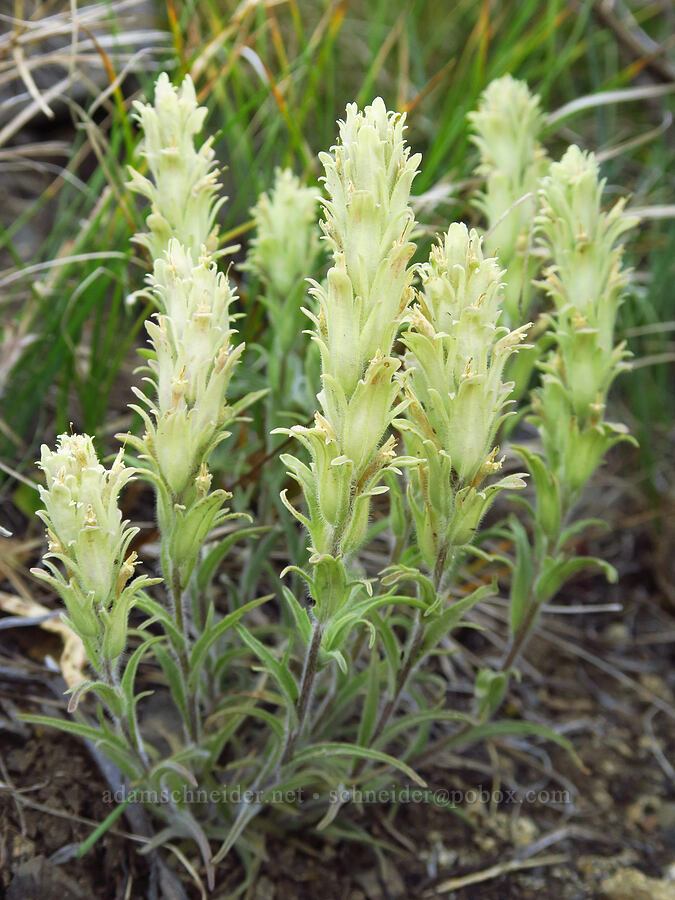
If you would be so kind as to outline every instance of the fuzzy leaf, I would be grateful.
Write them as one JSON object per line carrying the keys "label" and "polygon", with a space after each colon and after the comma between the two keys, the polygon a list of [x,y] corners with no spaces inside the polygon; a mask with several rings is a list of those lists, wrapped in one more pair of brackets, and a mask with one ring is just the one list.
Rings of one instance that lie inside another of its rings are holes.
{"label": "fuzzy leaf", "polygon": [[291,765],[300,765],[305,761],[333,756],[352,758],[359,758],[387,764],[401,772],[422,787],[427,787],[426,783],[414,770],[404,763],[387,754],[372,748],[337,742],[330,742],[313,745],[293,755]]}
{"label": "fuzzy leaf", "polygon": [[360,746],[367,746],[374,731],[378,707],[379,691],[379,680],[380,662],[378,653],[375,649],[371,654],[368,672],[368,683],[358,735],[357,742]]}
{"label": "fuzzy leaf", "polygon": [[583,569],[595,567],[602,569],[609,583],[615,583],[618,579],[618,574],[615,568],[607,562],[601,559],[593,557],[575,557],[571,559],[562,559],[554,560],[549,557],[546,562],[545,570],[538,580],[536,586],[536,594],[540,603],[545,602],[555,595],[563,584],[575,574]]}
{"label": "fuzzy leaf", "polygon": [[218,566],[235,543],[242,539],[264,533],[272,529],[268,526],[253,526],[240,529],[228,535],[209,550],[199,565],[197,575],[197,588],[200,593],[206,592]]}
{"label": "fuzzy leaf", "polygon": [[421,656],[425,656],[432,651],[449,632],[460,624],[463,615],[477,603],[489,596],[493,596],[497,590],[496,583],[480,586],[467,596],[455,602],[444,611],[433,617],[426,627]]}
{"label": "fuzzy leaf", "polygon": [[238,623],[242,616],[253,609],[268,601],[273,595],[267,595],[253,600],[226,616],[214,626],[204,632],[195,645],[190,655],[190,670],[187,681],[188,691],[195,691],[198,685],[202,664],[211,647],[224,633]]}
{"label": "fuzzy leaf", "polygon": [[263,663],[264,667],[275,680],[283,695],[290,711],[294,711],[298,693],[298,689],[295,681],[288,669],[279,662],[265,646],[242,625],[235,625],[235,629],[240,637],[259,659]]}

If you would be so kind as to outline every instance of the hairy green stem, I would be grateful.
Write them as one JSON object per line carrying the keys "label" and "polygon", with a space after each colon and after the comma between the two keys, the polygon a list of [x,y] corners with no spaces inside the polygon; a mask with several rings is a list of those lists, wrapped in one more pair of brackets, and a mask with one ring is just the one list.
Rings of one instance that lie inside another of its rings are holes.
{"label": "hairy green stem", "polygon": [[[102,657],[102,674],[104,682],[117,694],[122,702],[122,713],[119,717],[110,712],[119,726],[121,733],[136,757],[144,773],[148,771],[150,765],[145,748],[139,734],[138,726],[135,720],[135,707],[132,707],[130,714],[127,712],[125,698],[122,692],[118,668],[108,657]],[[131,716],[134,720],[134,728],[132,729],[130,723]]]}
{"label": "hairy green stem", "polygon": [[500,667],[500,672],[507,672],[513,665],[524,646],[530,634],[535,621],[540,604],[532,593],[530,594],[525,615],[512,640],[507,653]]}
{"label": "hairy green stem", "polygon": [[319,622],[315,620],[303,668],[299,697],[297,703],[297,716],[298,722],[295,730],[289,729],[281,759],[281,764],[288,762],[292,756],[298,738],[302,730],[307,714],[315,680],[323,630]]}
{"label": "hairy green stem", "polygon": [[183,639],[182,645],[177,652],[178,661],[182,672],[187,698],[188,713],[189,719],[185,724],[188,739],[198,742],[200,733],[200,727],[199,706],[197,692],[188,690],[188,678],[190,673],[189,652],[189,636],[188,619],[185,613],[185,600],[178,568],[172,564],[170,581],[172,606],[175,620]]}
{"label": "hairy green stem", "polygon": [[[418,610],[416,617],[415,626],[413,631],[405,661],[398,674],[394,693],[382,709],[369,743],[374,744],[381,735],[395,710],[401,695],[412,672],[419,659],[426,631],[426,627]],[[357,775],[366,761],[362,760],[357,768]]]}

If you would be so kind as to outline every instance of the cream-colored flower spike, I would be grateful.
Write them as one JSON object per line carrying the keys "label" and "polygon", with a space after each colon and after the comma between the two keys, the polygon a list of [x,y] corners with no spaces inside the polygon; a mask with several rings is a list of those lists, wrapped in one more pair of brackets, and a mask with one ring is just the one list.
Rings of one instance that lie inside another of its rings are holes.
{"label": "cream-colored flower spike", "polygon": [[[547,169],[546,155],[538,139],[544,125],[539,96],[531,94],[526,83],[507,75],[491,82],[482,94],[477,110],[469,114],[469,120],[474,132],[472,139],[479,149],[481,160],[476,172],[485,178],[485,186],[479,197],[478,204],[486,216],[489,228],[486,243],[487,252],[496,256],[507,271],[505,282],[504,307],[509,322],[514,326],[522,322],[520,307],[522,297],[525,316],[527,310],[533,259],[525,272],[530,233],[533,229],[538,181]],[[527,194],[532,194],[532,199],[522,201]]]}
{"label": "cream-colored flower spike", "polygon": [[305,339],[303,333],[307,322],[303,307],[306,300],[308,274],[314,273],[321,248],[317,218],[319,195],[317,188],[304,186],[299,178],[289,170],[276,169],[274,185],[268,193],[263,193],[251,211],[256,225],[256,233],[250,243],[246,262],[241,268],[254,272],[264,285],[261,298],[266,308],[272,333],[272,349],[268,358],[268,379],[273,391],[271,401],[276,408],[282,408],[297,391],[296,378],[303,382],[302,375],[305,359],[300,364],[295,352]]}
{"label": "cream-colored flower spike", "polygon": [[173,87],[166,73],[162,73],[156,83],[154,104],[135,103],[135,117],[142,128],[141,155],[147,162],[152,178],[147,178],[130,166],[131,181],[126,186],[151,200],[151,212],[147,219],[149,231],[136,236],[135,240],[147,247],[153,259],[162,259],[171,238],[177,238],[197,259],[204,247],[212,254],[218,247],[217,213],[225,198],[218,198],[218,169],[210,137],[195,150],[194,139],[201,131],[208,110],[198,104],[192,80],[187,75],[180,88]]}
{"label": "cream-colored flower spike", "polygon": [[384,356],[389,355],[404,312],[411,298],[410,286],[414,272],[408,265],[416,247],[409,239],[415,218],[409,203],[410,188],[421,158],[419,154],[412,155],[404,140],[404,116],[387,111],[382,98],[377,98],[361,112],[354,103],[347,106],[346,120],[339,122],[339,142],[330,152],[319,154],[325,170],[325,185],[330,199],[324,201],[325,217],[321,226],[333,252],[334,264],[328,275],[326,288],[315,285],[313,292],[319,303],[318,316],[313,318],[316,327],[315,336],[322,353],[323,372],[337,381],[349,399],[370,362],[378,351]]}
{"label": "cream-colored flower spike", "polygon": [[484,257],[479,235],[456,222],[431,252],[429,263],[423,267],[423,293],[410,318],[412,328],[402,337],[410,353],[405,363],[411,374],[406,385],[410,401],[407,420],[397,420],[397,425],[406,432],[410,454],[419,461],[411,470],[415,488],[410,497],[416,522],[419,546],[432,572],[451,558],[455,550],[470,542],[481,518],[497,490],[525,486],[519,475],[483,487],[484,480],[502,467],[494,443],[498,427],[506,415],[513,383],[502,381],[505,363],[525,337],[529,324],[512,331],[498,324],[502,300],[501,271],[495,259]]}
{"label": "cream-colored flower spike", "polygon": [[[50,573],[34,568],[33,574],[47,582],[59,592],[66,606],[72,628],[82,639],[91,662],[100,673],[110,676],[126,643],[127,617],[139,589],[150,583],[143,575],[127,584],[133,573],[137,554],[128,552],[130,542],[138,531],[122,521],[118,503],[120,491],[136,471],[124,465],[121,450],[109,471],[99,461],[89,435],[63,434],[58,437],[56,451],[43,444],[39,464],[46,477],[46,486],[38,489],[45,508],[37,513],[45,524],[49,540],[49,551],[43,559]],[[65,566],[65,575],[52,563],[53,558]]]}
{"label": "cream-colored flower spike", "polygon": [[194,263],[190,254],[177,240],[172,240],[165,259],[157,260],[149,282],[160,310],[155,320],[145,323],[155,354],[149,362],[152,382],[156,389],[156,399],[150,399],[137,390],[136,394],[149,409],[150,413],[138,408],[144,418],[147,430],[143,443],[143,453],[154,461],[159,473],[178,499],[194,487],[194,481],[214,445],[228,435],[222,430],[234,414],[226,402],[226,392],[233,369],[243,349],[243,343],[234,348],[232,343],[233,329],[229,310],[234,297],[226,276],[218,271],[215,263],[206,255]]}
{"label": "cream-colored flower spike", "polygon": [[541,183],[541,210],[538,222],[541,243],[555,263],[546,271],[546,286],[559,312],[575,310],[586,320],[588,327],[597,329],[600,345],[606,353],[612,350],[616,314],[628,274],[621,270],[622,247],[617,245],[622,235],[637,225],[639,220],[623,213],[627,198],[621,197],[608,212],[604,212],[601,205],[605,181],[600,179],[599,168],[593,153],[580,150],[576,145],[571,145],[560,161],[551,165],[549,174]]}
{"label": "cream-colored flower spike", "polygon": [[288,297],[311,269],[318,252],[318,231],[316,222],[319,193],[316,188],[304,186],[298,177],[289,169],[276,169],[273,190],[261,194],[256,204],[251,211],[256,227],[256,234],[250,242],[246,268],[251,270],[281,299]]}
{"label": "cream-colored flower spike", "polygon": [[310,516],[302,515],[286,501],[294,515],[307,527],[314,553],[311,561],[315,567],[313,592],[318,620],[327,621],[349,597],[342,588],[348,581],[342,558],[358,551],[365,537],[372,496],[388,489],[379,483],[395,457],[393,436],[386,437],[393,419],[408,405],[397,401],[400,390],[400,361],[389,354],[412,295],[413,268],[408,265],[416,247],[408,238],[415,222],[408,195],[421,156],[412,155],[404,140],[404,116],[388,111],[380,97],[362,111],[354,104],[348,105],[345,120],[339,123],[339,143],[328,153],[319,154],[325,170],[325,185],[328,195],[322,228],[334,256],[325,287],[315,284],[312,292],[318,301],[313,337],[321,351],[323,388],[318,396],[321,407],[313,428],[294,427],[291,431],[311,453],[310,465],[288,454],[281,457],[303,492]]}
{"label": "cream-colored flower spike", "polygon": [[545,272],[544,284],[557,308],[551,319],[557,347],[541,365],[543,370],[542,387],[533,393],[533,407],[546,452],[547,466],[559,487],[563,513],[573,503],[609,448],[619,441],[628,439],[626,427],[603,421],[606,398],[614,378],[625,368],[625,344],[614,345],[615,320],[629,273],[622,268],[621,235],[638,224],[639,219],[624,214],[625,198],[620,198],[607,213],[602,208],[603,182],[595,156],[574,146],[569,147],[560,161],[551,165],[549,176],[543,179],[541,191],[541,213],[538,219],[540,245],[553,262]]}

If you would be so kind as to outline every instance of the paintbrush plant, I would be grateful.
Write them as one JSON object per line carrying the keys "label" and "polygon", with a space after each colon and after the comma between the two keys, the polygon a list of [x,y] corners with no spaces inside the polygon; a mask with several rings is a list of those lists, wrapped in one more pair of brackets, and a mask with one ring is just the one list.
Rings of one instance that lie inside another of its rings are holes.
{"label": "paintbrush plant", "polygon": [[[236,338],[236,292],[218,265],[218,172],[210,141],[194,146],[205,117],[189,77],[178,90],[162,74],[152,104],[136,104],[149,178],[132,169],[130,188],[151,200],[147,232],[136,237],[154,260],[142,292],[155,311],[147,322],[143,391],[134,387],[136,422],[109,470],[100,463],[88,435],[60,435],[56,450],[41,449],[43,518],[50,546],[36,575],[60,595],[97,678],[75,688],[69,707],[76,720],[24,717],[96,741],[118,768],[130,801],[141,798],[163,824],[145,849],[188,837],[197,843],[210,888],[215,885],[216,866],[234,846],[247,866],[263,837],[240,839],[255,817],[273,804],[325,830],[359,789],[391,786],[393,772],[426,786],[413,765],[450,739],[456,747],[496,734],[537,734],[571,747],[542,725],[511,720],[489,723],[540,608],[576,570],[599,561],[575,557],[567,540],[585,524],[572,519],[581,491],[609,448],[627,434],[604,419],[607,391],[624,364],[624,347],[613,345],[616,313],[626,281],[619,240],[635,221],[624,216],[622,200],[609,213],[601,210],[602,183],[593,156],[572,147],[542,180],[541,111],[525,86],[506,78],[490,86],[473,118],[486,184],[481,200],[491,228],[485,238],[462,223],[452,223],[423,263],[416,265],[411,187],[422,158],[405,143],[405,119],[377,99],[363,109],[350,103],[335,146],[321,156],[326,194],[320,226],[332,263],[324,283],[313,282],[303,311],[303,283],[318,259],[317,190],[283,171],[253,210],[257,229],[244,270],[261,284],[270,323],[268,424],[275,425],[294,384],[307,337],[300,316],[308,315],[321,366],[313,424],[273,429],[297,447],[268,478],[265,490],[284,488],[264,524],[236,529],[226,505],[231,497],[210,465],[214,450],[236,430],[243,448],[250,431],[241,414],[266,391],[241,396],[244,345]],[[515,545],[515,560],[487,552],[481,523],[495,501],[527,486],[499,432],[516,405],[509,371],[530,327],[519,320],[534,269],[528,264],[532,207],[517,201],[540,186],[536,253],[551,260],[542,284],[553,305],[530,417],[537,429],[542,449],[517,448],[535,484],[529,531],[519,519],[491,529]],[[511,567],[511,647],[500,669],[477,672],[473,711],[447,709],[446,669],[427,662],[454,649],[452,630],[472,623],[466,614],[498,585],[466,583],[468,554]],[[157,578],[135,573],[137,529],[122,520],[120,493],[133,476],[154,491],[158,545]],[[181,723],[165,750],[146,722],[135,682],[140,664],[151,668],[163,710],[172,707]],[[260,548],[246,548],[215,591],[219,566],[235,543],[264,533]],[[281,625],[260,609],[259,585],[274,584],[283,606]],[[378,567],[366,551],[374,534],[390,536],[391,557]],[[78,702],[90,692],[101,702],[97,723]],[[285,531],[289,541],[280,566],[270,549]],[[282,568],[302,541],[301,563]],[[92,844],[119,815],[116,809],[91,839]]]}
{"label": "paintbrush plant", "polygon": [[547,602],[574,573],[587,566],[601,565],[610,581],[616,580],[616,571],[602,560],[576,556],[568,545],[570,538],[598,520],[574,520],[574,510],[583,489],[612,445],[631,439],[625,426],[604,420],[607,393],[615,377],[627,368],[625,344],[615,345],[614,331],[616,316],[629,275],[622,267],[621,237],[639,221],[624,214],[625,199],[621,197],[607,213],[601,207],[604,182],[593,154],[571,146],[542,182],[537,232],[540,247],[551,259],[543,285],[555,307],[548,320],[555,346],[541,363],[542,383],[532,394],[533,421],[541,437],[541,452],[518,448],[536,483],[536,508],[530,507],[534,528],[532,546],[522,525],[515,519],[511,522],[517,550],[511,593],[512,644],[506,662],[507,669],[530,634],[542,605]]}
{"label": "paintbrush plant", "polygon": [[454,224],[434,248],[422,274],[423,292],[413,310],[404,340],[409,353],[405,364],[410,371],[406,389],[410,400],[406,419],[397,423],[406,434],[409,452],[418,462],[408,469],[412,476],[409,492],[419,548],[438,590],[446,570],[456,564],[456,556],[471,542],[482,518],[500,490],[525,487],[520,475],[510,475],[496,482],[491,478],[503,465],[495,441],[499,427],[509,412],[512,384],[503,380],[505,363],[525,338],[529,324],[514,330],[499,325],[502,295],[500,269],[495,259],[484,258],[479,235],[462,224]]}
{"label": "paintbrush plant", "polygon": [[[118,502],[120,492],[134,475],[134,470],[124,464],[121,450],[108,471],[100,464],[89,435],[61,434],[54,452],[43,444],[39,466],[45,474],[46,486],[38,488],[45,509],[38,512],[46,527],[49,540],[49,551],[44,558],[48,571],[33,569],[33,574],[57,590],[68,612],[67,622],[82,641],[92,666],[109,686],[117,685],[119,678],[119,660],[127,645],[128,616],[142,589],[150,583],[146,576],[133,577],[138,555],[128,547],[139,529],[122,520]],[[51,560],[63,563],[63,573]]]}

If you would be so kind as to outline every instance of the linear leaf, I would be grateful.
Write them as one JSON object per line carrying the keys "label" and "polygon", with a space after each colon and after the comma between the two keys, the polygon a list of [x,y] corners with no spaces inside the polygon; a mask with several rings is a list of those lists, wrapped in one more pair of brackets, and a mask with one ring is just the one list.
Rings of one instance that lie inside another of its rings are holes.
{"label": "linear leaf", "polygon": [[307,760],[324,758],[334,756],[352,758],[359,758],[387,764],[400,771],[422,787],[426,787],[426,782],[411,768],[404,763],[385,753],[371,748],[346,743],[328,742],[311,746],[293,755],[292,764],[297,765]]}

